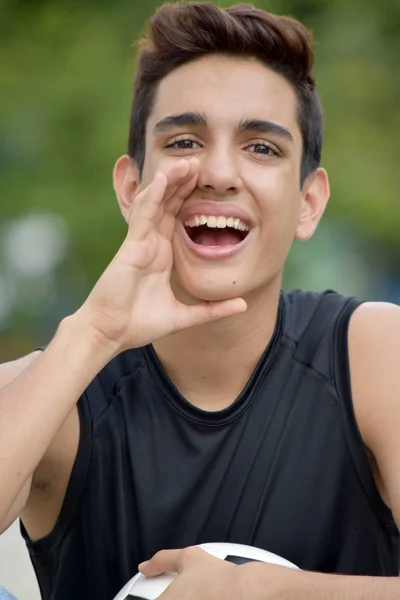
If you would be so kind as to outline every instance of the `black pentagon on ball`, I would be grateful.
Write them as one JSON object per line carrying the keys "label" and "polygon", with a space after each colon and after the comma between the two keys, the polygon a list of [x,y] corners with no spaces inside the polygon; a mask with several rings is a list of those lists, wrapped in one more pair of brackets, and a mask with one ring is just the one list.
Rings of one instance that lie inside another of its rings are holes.
{"label": "black pentagon on ball", "polygon": [[231,555],[227,555],[224,560],[231,563],[238,565],[240,565],[251,562],[259,562],[258,560],[254,559]]}

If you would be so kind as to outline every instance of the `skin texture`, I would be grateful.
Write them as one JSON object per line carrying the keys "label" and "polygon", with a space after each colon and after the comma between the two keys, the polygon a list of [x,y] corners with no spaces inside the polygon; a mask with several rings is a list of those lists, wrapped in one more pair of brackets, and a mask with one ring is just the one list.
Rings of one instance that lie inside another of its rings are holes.
{"label": "skin texture", "polygon": [[[293,239],[307,240],[314,232],[329,200],[329,180],[323,168],[310,175],[301,190],[299,184],[302,149],[294,92],[285,79],[255,61],[210,57],[175,70],[162,81],[146,132],[146,157],[142,179],[130,157],[121,157],[114,169],[114,185],[120,208],[128,224],[127,238],[80,310],[65,321],[48,348],[26,368],[15,366],[0,369],[0,468],[0,481],[7,481],[7,494],[0,494],[0,521],[3,527],[21,512],[30,536],[36,539],[51,532],[63,500],[80,436],[75,401],[101,367],[122,349],[152,342],[170,378],[191,403],[209,410],[218,410],[232,403],[244,386],[271,337],[275,323],[283,267]],[[400,308],[390,305],[370,303],[357,309],[350,323],[349,345],[353,398],[356,416],[381,494],[400,523],[400,454],[398,440],[400,421],[398,359],[400,352]],[[180,575],[165,595],[165,599],[218,600],[265,600],[306,597],[320,599],[394,598],[400,595],[398,579],[356,578],[292,572],[269,565],[243,568],[225,564],[195,549],[160,553],[142,569],[149,577],[171,569]],[[219,261],[199,259],[185,244],[179,219],[185,210],[204,200],[219,207],[228,202],[246,211],[252,227],[248,244],[237,256]],[[155,125],[167,117],[188,111],[205,115],[207,124],[174,128],[155,134]],[[293,141],[261,132],[239,132],[239,124],[248,118],[274,122],[289,131]],[[179,140],[181,146],[165,147]]]}
{"label": "skin texture", "polygon": [[[240,296],[245,298],[248,303],[280,284],[281,271],[294,238],[305,240],[311,237],[325,208],[329,194],[327,175],[322,169],[311,175],[301,190],[299,185],[302,141],[297,119],[295,94],[289,83],[282,77],[255,61],[216,57],[207,57],[179,68],[168,75],[160,84],[155,106],[146,128],[146,158],[141,181],[134,165],[125,156],[117,163],[115,185],[121,209],[126,219],[135,195],[135,186],[146,187],[159,169],[163,171],[180,158],[198,157],[200,168],[197,186],[185,202],[185,208],[204,200],[217,204],[235,204],[246,210],[253,221],[252,242],[238,257],[228,261],[204,262],[187,250],[178,227],[173,238],[174,264],[174,292],[185,299],[196,298],[211,300]],[[245,119],[260,119],[281,125],[291,133],[293,141],[255,131],[238,133],[239,124]],[[167,117],[188,111],[205,115],[208,125],[173,127],[160,133],[154,133],[155,125]],[[165,145],[184,139],[192,140],[191,149],[166,148]],[[254,144],[265,144],[265,149],[255,151]]]}
{"label": "skin texture", "polygon": [[[247,302],[248,312],[212,327],[215,335],[206,327],[181,332],[158,341],[154,345],[167,371],[178,387],[191,401],[203,408],[222,408],[230,404],[247,380],[272,332],[272,320],[265,319],[265,314],[274,314],[283,266],[293,239],[307,240],[315,231],[330,195],[326,171],[320,170],[310,176],[301,191],[298,186],[302,144],[296,117],[296,104],[293,90],[285,80],[256,62],[239,61],[218,57],[209,57],[176,70],[161,83],[156,105],[147,127],[147,156],[141,183],[134,165],[124,156],[116,166],[117,179],[116,190],[122,212],[126,215],[130,200],[134,202],[134,193],[129,197],[118,179],[120,169],[133,186],[145,186],[156,170],[165,168],[180,156],[196,156],[201,164],[197,187],[186,201],[187,205],[205,200],[216,203],[235,202],[248,211],[254,226],[252,243],[236,258],[206,266],[188,251],[177,227],[173,239],[174,258],[173,287],[176,294],[190,304],[194,298],[221,299],[239,293]],[[389,348],[398,357],[400,335],[391,333],[393,326],[400,327],[400,309],[383,304],[369,304],[358,309],[352,319],[349,335],[351,369],[355,409],[378,487],[384,500],[391,506],[398,523],[400,523],[400,455],[396,441],[400,423],[399,392],[400,385],[393,360],[388,361]],[[400,593],[399,581],[395,579],[354,578],[295,573],[270,565],[260,567],[256,579],[260,583],[242,584],[217,559],[202,556],[196,548],[188,555],[173,551],[161,553],[140,569],[149,576],[173,570],[181,575],[163,596],[166,600],[189,597],[193,599],[236,598],[257,599],[310,597],[324,599],[391,598]],[[268,120],[283,126],[291,133],[294,142],[254,133],[238,134],[238,123],[249,118]],[[207,125],[174,128],[154,135],[155,125],[166,117],[188,111],[206,114]],[[272,153],[255,154],[255,145],[263,143],[281,151],[279,158]],[[217,407],[211,405],[209,397],[228,388],[229,392]],[[166,144],[189,139],[185,149],[165,149]],[[185,355],[189,367],[184,374],[178,367]],[[210,569],[214,572],[214,584],[206,586]],[[378,337],[381,345],[380,353],[374,342]],[[216,360],[222,352],[227,361]],[[386,479],[381,473],[381,464],[385,467]],[[243,355],[250,357],[243,366]],[[375,403],[378,396],[384,405]],[[387,325],[382,332],[382,320]]]}
{"label": "skin texture", "polygon": [[[313,172],[300,190],[300,167],[303,148],[297,117],[295,94],[290,84],[282,77],[256,61],[217,57],[207,57],[176,69],[161,82],[154,107],[146,128],[146,157],[141,181],[135,164],[126,155],[117,162],[114,174],[114,184],[121,211],[127,220],[138,191],[146,187],[158,170],[167,171],[178,159],[195,157],[199,162],[198,183],[183,204],[183,211],[207,200],[214,206],[235,205],[245,210],[252,222],[251,241],[236,257],[219,261],[202,260],[189,251],[183,240],[178,216],[173,239],[174,264],[172,274],[172,287],[176,296],[189,305],[200,299],[211,300],[241,297],[247,302],[247,312],[209,326],[205,325],[156,340],[154,346],[162,363],[173,381],[189,400],[204,408],[222,408],[232,402],[244,386],[269,341],[274,329],[283,265],[294,238],[306,240],[313,234],[324,211],[329,197],[328,177],[323,168]],[[168,117],[187,112],[198,113],[205,116],[208,125],[174,127],[156,133],[156,125]],[[274,123],[289,131],[293,141],[258,131],[239,132],[239,124],[248,119],[257,119]],[[190,140],[189,149],[165,147],[183,140]],[[219,399],[218,406],[210,406],[217,393]],[[187,367],[184,372],[180,367],[184,356]]]}

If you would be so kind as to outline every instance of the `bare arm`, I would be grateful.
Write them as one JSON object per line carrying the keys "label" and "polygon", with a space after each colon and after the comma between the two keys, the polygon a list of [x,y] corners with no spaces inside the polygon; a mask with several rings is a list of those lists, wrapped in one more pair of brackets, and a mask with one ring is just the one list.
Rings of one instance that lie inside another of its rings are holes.
{"label": "bare arm", "polygon": [[[82,325],[78,323],[78,317],[70,317],[62,322],[56,335],[45,352],[34,355],[3,367],[2,380],[6,385],[0,392],[0,532],[4,531],[22,510],[28,497],[33,473],[62,425],[85,388],[112,356],[106,345],[96,345],[93,339],[85,335]],[[16,378],[10,376],[13,369],[21,371]],[[7,385],[6,378],[12,381]]]}
{"label": "bare arm", "polygon": [[[0,391],[13,381],[15,379],[36,360],[41,353],[39,350],[19,359],[6,363],[0,365]],[[20,513],[25,505],[30,491],[32,477],[29,477],[13,504],[4,520],[4,522],[0,532],[6,530],[14,521]]]}
{"label": "bare arm", "polygon": [[[18,376],[0,391],[0,532],[4,530],[26,501],[33,475],[60,429],[88,384],[115,355],[128,348],[140,347],[176,331],[229,316],[246,310],[246,304],[241,298],[217,302],[202,302],[193,306],[182,305],[174,296],[170,283],[173,256],[171,242],[177,215],[184,201],[191,193],[196,185],[199,165],[197,159],[179,161],[171,167],[168,173],[157,173],[152,183],[135,197],[131,209],[127,235],[121,247],[81,308],[73,315],[63,321],[48,348]],[[56,468],[63,460],[59,452],[54,452]],[[130,159],[126,158],[126,173],[131,167]],[[59,491],[61,497],[65,486],[61,483]]]}
{"label": "bare arm", "polygon": [[[313,600],[397,600],[400,596],[400,577],[382,577],[337,575],[302,572],[293,572],[289,569],[262,564],[258,565],[253,565],[245,565],[246,571],[246,580],[251,579],[257,582],[257,600],[302,600],[306,599]],[[282,574],[282,569],[287,572]]]}
{"label": "bare arm", "polygon": [[376,462],[385,491],[385,500],[391,509],[398,528],[400,529],[400,375],[399,367],[400,347],[400,306],[384,303],[367,303],[358,308],[350,322],[349,341],[350,362],[353,400],[356,417],[365,445],[372,454]]}

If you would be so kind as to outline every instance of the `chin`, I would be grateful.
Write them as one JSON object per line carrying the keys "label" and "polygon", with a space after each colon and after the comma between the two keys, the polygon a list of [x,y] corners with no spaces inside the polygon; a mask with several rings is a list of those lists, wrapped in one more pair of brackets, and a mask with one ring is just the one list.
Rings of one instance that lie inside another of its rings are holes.
{"label": "chin", "polygon": [[189,276],[186,272],[185,276],[180,276],[176,273],[173,279],[173,287],[176,297],[182,302],[186,304],[192,304],[199,300],[202,301],[219,301],[231,299],[244,296],[246,292],[243,282],[239,287],[236,282],[239,278],[232,275],[229,277],[227,273],[221,274],[200,274],[197,277],[194,272]]}

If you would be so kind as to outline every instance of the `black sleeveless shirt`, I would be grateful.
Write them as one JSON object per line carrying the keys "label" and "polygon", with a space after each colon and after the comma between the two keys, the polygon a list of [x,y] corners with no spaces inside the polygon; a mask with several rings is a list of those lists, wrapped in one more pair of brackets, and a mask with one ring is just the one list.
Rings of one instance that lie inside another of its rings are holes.
{"label": "black sleeveless shirt", "polygon": [[398,575],[399,536],[391,513],[379,496],[353,412],[350,390],[347,344],[348,321],[359,301],[329,291],[321,294],[298,291],[281,294],[275,333],[248,383],[233,405],[219,412],[207,412],[192,406],[177,390],[167,376],[151,346],[124,352],[107,365],[90,385],[78,402],[82,436],[62,511],[51,535],[32,543],[22,527],[44,600],[110,600],[137,571],[137,565],[161,549],[178,548],[205,542],[234,542],[256,546],[281,555],[305,570],[356,575]]}

